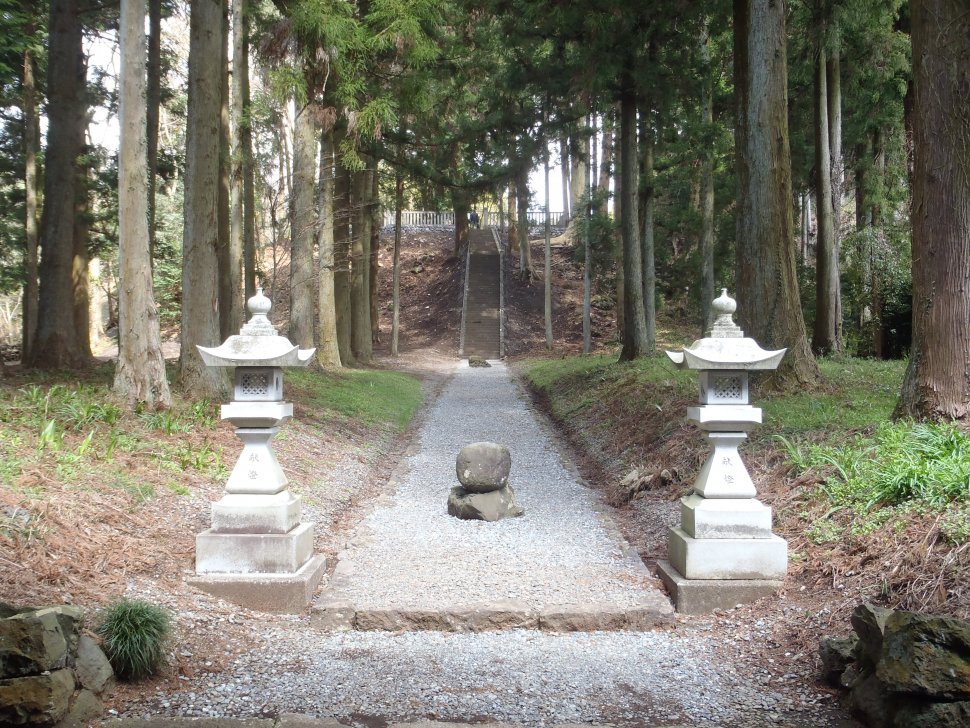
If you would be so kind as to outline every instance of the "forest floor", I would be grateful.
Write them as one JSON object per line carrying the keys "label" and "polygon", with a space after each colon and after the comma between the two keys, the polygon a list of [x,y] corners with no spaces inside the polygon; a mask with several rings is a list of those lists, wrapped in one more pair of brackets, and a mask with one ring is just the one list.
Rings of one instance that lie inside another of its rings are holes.
{"label": "forest floor", "polygon": [[[176,614],[176,639],[166,672],[150,681],[120,688],[110,703],[115,711],[155,690],[189,689],[195,675],[218,673],[252,645],[263,616],[201,594],[184,584],[193,567],[195,534],[209,526],[209,503],[218,499],[238,446],[230,425],[217,422],[217,404],[178,401],[168,413],[133,415],[110,409],[110,365],[85,373],[43,374],[10,370],[0,389],[0,595],[18,604],[74,603],[95,610],[123,594],[147,598],[169,607]],[[814,475],[795,477],[779,440],[765,436],[744,454],[764,500],[775,508],[779,530],[797,556],[780,596],[704,617],[679,617],[676,628],[722,639],[738,670],[762,684],[794,693],[815,674],[818,636],[848,632],[847,611],[864,599],[918,607],[900,597],[924,595],[926,609],[967,616],[967,550],[940,547],[938,526],[929,514],[913,514],[905,527],[881,524],[874,539],[853,541],[850,554],[805,535],[805,519],[817,517],[819,505],[802,498],[820,480]],[[706,452],[702,439],[682,420],[693,387],[671,374],[648,388],[627,370],[600,368],[595,375],[612,388],[599,407],[566,414],[556,403],[571,392],[534,389],[570,444],[587,482],[613,504],[624,534],[648,563],[663,556],[666,528],[677,520],[677,504]],[[332,556],[343,548],[354,527],[372,507],[411,438],[415,424],[405,425],[417,404],[418,387],[394,408],[372,412],[322,399],[322,390],[338,389],[344,378],[324,374],[287,377],[287,398],[296,402],[296,414],[276,440],[276,449],[296,492],[303,494],[306,519],[316,522],[316,551]],[[460,315],[462,262],[453,255],[450,231],[409,230],[402,251],[401,358],[390,358],[390,251],[387,239],[381,250],[381,335],[374,369],[345,376],[414,376],[428,402],[443,384],[456,356]],[[529,357],[560,358],[582,350],[582,275],[567,247],[553,249],[555,346],[545,351],[541,282],[516,276],[513,256],[507,278],[508,351],[514,367],[527,379],[534,365]],[[593,351],[612,357],[616,347],[614,318],[607,297],[594,290]],[[667,310],[660,321],[660,342],[679,346],[693,338],[686,328],[669,324],[684,312]],[[284,291],[278,290],[272,319],[285,320]],[[622,479],[636,468],[635,488],[620,487]],[[532,259],[541,262],[541,241],[536,240]],[[401,378],[388,391],[410,390]],[[590,360],[605,368],[608,359]],[[384,386],[375,378],[365,386]]]}

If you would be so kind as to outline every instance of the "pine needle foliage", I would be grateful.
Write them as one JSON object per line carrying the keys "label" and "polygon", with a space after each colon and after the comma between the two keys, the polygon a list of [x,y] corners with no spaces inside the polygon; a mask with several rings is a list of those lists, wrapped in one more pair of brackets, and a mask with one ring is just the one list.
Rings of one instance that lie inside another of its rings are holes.
{"label": "pine needle foliage", "polygon": [[171,631],[171,619],[169,613],[161,607],[142,600],[129,600],[124,598],[110,605],[104,612],[97,633],[102,637],[104,650],[118,679],[135,682],[155,674],[164,662],[164,650]]}

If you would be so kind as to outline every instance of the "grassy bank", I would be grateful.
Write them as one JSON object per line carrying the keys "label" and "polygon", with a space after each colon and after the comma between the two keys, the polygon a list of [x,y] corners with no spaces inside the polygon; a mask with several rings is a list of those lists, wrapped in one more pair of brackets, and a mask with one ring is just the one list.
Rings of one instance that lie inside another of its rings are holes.
{"label": "grassy bank", "polygon": [[[14,373],[0,384],[0,591],[7,599],[26,603],[99,602],[125,591],[129,576],[143,574],[180,584],[183,570],[192,566],[195,534],[208,526],[208,503],[219,498],[240,446],[231,426],[219,420],[219,403],[189,400],[176,395],[171,409],[158,412],[132,411],[111,399],[112,368],[108,366],[82,374]],[[373,462],[406,428],[423,399],[419,380],[397,372],[373,370],[328,372],[302,370],[285,374],[285,397],[296,405],[296,418],[284,425],[277,439],[277,455],[306,504],[327,504],[328,512],[337,513],[355,499],[355,493],[330,493],[328,465],[358,452],[358,462]]]}
{"label": "grassy bank", "polygon": [[[836,601],[850,595],[910,608],[927,609],[967,616],[970,612],[970,591],[966,585],[970,567],[970,436],[955,426],[890,421],[906,363],[847,359],[820,362],[825,382],[810,391],[755,396],[754,404],[764,409],[764,422],[742,449],[762,499],[775,509],[776,530],[790,541],[791,576],[806,588],[835,590],[828,597]],[[688,491],[708,450],[701,434],[684,420],[686,407],[696,401],[696,374],[678,370],[663,355],[620,365],[613,356],[585,356],[523,362],[521,370],[537,397],[568,434],[573,443],[599,465],[609,498],[619,505],[631,498],[673,501]],[[634,469],[646,475],[638,491],[619,487],[620,477]],[[645,555],[663,559],[663,553]]]}

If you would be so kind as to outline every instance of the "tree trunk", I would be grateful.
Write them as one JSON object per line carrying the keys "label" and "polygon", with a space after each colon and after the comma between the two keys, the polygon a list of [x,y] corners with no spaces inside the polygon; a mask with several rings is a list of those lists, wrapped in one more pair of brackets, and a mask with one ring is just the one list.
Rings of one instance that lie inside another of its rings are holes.
{"label": "tree trunk", "polygon": [[[239,257],[235,264],[237,275],[242,274],[245,259],[244,226],[243,158],[241,146],[241,128],[243,124],[244,109],[242,92],[240,87],[243,73],[241,58],[244,52],[241,41],[244,37],[243,28],[243,0],[230,0],[232,21],[231,105],[230,142],[230,218],[228,248],[232,256]],[[241,280],[236,279],[235,297],[239,297],[242,292]],[[244,317],[246,313],[240,309],[239,316]]]}
{"label": "tree trunk", "polygon": [[827,93],[830,158],[831,189],[833,216],[834,236],[836,251],[840,250],[841,234],[841,221],[842,201],[845,183],[845,173],[842,146],[842,109],[841,86],[840,39],[837,25],[833,30],[835,43],[827,64]]}
{"label": "tree trunk", "polygon": [[530,224],[528,218],[528,205],[530,195],[528,185],[529,168],[522,168],[517,174],[515,185],[518,210],[517,229],[520,275],[526,282],[536,277],[532,264],[529,238]]}
{"label": "tree trunk", "polygon": [[641,155],[639,167],[639,181],[637,192],[642,209],[639,210],[642,275],[642,294],[645,324],[644,351],[648,354],[655,354],[656,342],[656,314],[655,291],[656,286],[654,224],[655,195],[654,168],[654,147],[655,129],[649,102],[645,102],[640,109],[640,133]]}
{"label": "tree trunk", "polygon": [[455,227],[453,255],[458,257],[468,241],[468,215],[469,209],[467,196],[460,190],[454,189],[451,193]]}
{"label": "tree trunk", "polygon": [[623,255],[623,300],[624,324],[622,332],[622,348],[619,361],[628,361],[649,354],[643,298],[642,264],[640,243],[637,227],[637,173],[638,169],[636,136],[637,132],[637,114],[635,90],[631,69],[623,68],[620,80],[620,190],[621,232]]}
{"label": "tree trunk", "polygon": [[[884,296],[883,292],[882,275],[875,263],[875,241],[873,241],[872,258],[870,263],[871,287],[871,313],[874,324],[873,331],[873,357],[880,359],[886,357],[887,339],[888,333],[883,321]],[[868,206],[870,224],[874,227],[881,225],[881,200],[886,171],[886,153],[884,135],[877,128],[873,133],[874,166],[872,171],[876,178],[875,188],[878,192],[878,199]]]}
{"label": "tree trunk", "polygon": [[392,270],[392,330],[391,353],[394,357],[399,354],[400,287],[400,255],[402,231],[402,210],[404,202],[404,176],[398,169],[395,179],[395,221]]}
{"label": "tree trunk", "polygon": [[[548,145],[545,141],[543,157],[545,196],[544,254],[544,309],[545,341],[546,349],[551,350],[553,346],[552,305],[552,276],[551,253],[551,221],[549,180],[550,166]],[[564,199],[568,194],[564,185]]]}
{"label": "tree trunk", "polygon": [[[23,83],[24,127],[25,183],[25,275],[22,313],[21,362],[30,362],[37,328],[38,312],[38,206],[37,156],[40,146],[40,133],[35,72],[35,62],[31,48],[24,52],[24,78]],[[28,37],[33,37],[34,30],[32,22],[27,31]]]}
{"label": "tree trunk", "polygon": [[39,274],[38,325],[30,363],[36,367],[51,369],[84,367],[91,362],[86,353],[88,332],[77,328],[75,317],[75,224],[78,187],[77,159],[84,149],[84,135],[86,126],[85,79],[86,73],[82,45],[82,28],[77,0],[51,0],[48,47],[47,93],[48,125],[44,180],[44,199],[40,235],[41,256]]}
{"label": "tree trunk", "polygon": [[190,42],[188,72],[188,102],[186,128],[184,230],[183,241],[181,351],[178,369],[178,380],[189,396],[219,401],[228,393],[228,379],[223,369],[205,367],[196,347],[220,344],[218,293],[215,281],[218,275],[217,257],[221,88],[222,67],[212,60],[221,57],[222,3],[212,0],[192,0],[190,19]]}
{"label": "tree trunk", "polygon": [[375,157],[371,180],[371,193],[369,203],[369,224],[368,228],[370,233],[368,286],[370,301],[371,340],[373,344],[380,343],[380,315],[378,289],[379,281],[379,252],[381,235],[383,224],[383,212],[380,205],[379,174],[378,161]]}
{"label": "tree trunk", "polygon": [[562,225],[567,226],[572,217],[571,194],[571,154],[569,137],[565,135],[559,138],[562,203],[563,216],[562,217]]}
{"label": "tree trunk", "polygon": [[236,110],[236,124],[238,136],[238,147],[235,153],[239,156],[242,181],[242,243],[244,292],[247,300],[255,294],[257,270],[256,247],[256,218],[255,189],[249,73],[249,17],[245,7],[245,0],[233,0],[233,93]]}
{"label": "tree trunk", "polygon": [[737,214],[737,293],[740,324],[747,334],[769,349],[786,347],[788,351],[775,376],[775,383],[781,385],[812,385],[818,380],[819,371],[808,344],[800,305],[795,265],[791,196],[791,170],[787,117],[787,89],[785,4],[767,0],[734,0],[734,30],[735,84],[738,106],[736,133],[736,165],[738,177]]}
{"label": "tree trunk", "polygon": [[89,247],[92,216],[90,193],[90,174],[86,167],[76,167],[76,177],[73,240],[72,271],[73,301],[73,314],[75,327],[78,337],[78,343],[84,358],[89,361],[93,358],[90,343],[92,335],[90,308],[91,300],[90,294]]}
{"label": "tree trunk", "polygon": [[154,257],[156,230],[156,199],[158,159],[159,115],[161,100],[161,0],[148,0],[148,11],[149,25],[147,58],[146,115],[147,172],[148,186],[148,213],[149,257],[150,265],[154,264]]}
{"label": "tree trunk", "polygon": [[[583,353],[588,355],[591,351],[591,261],[590,228],[592,213],[592,200],[593,192],[592,185],[594,177],[591,165],[587,181],[587,199],[585,207],[585,223],[583,227],[584,258],[583,281]],[[586,126],[591,127],[593,132],[591,139],[592,147],[591,160],[595,160],[597,156],[597,140],[595,124],[595,115],[592,115],[593,123]]]}
{"label": "tree trunk", "polygon": [[517,196],[517,187],[514,181],[509,185],[508,206],[508,211],[507,248],[511,253],[513,246],[518,244],[518,234]]}
{"label": "tree trunk", "polygon": [[[612,239],[615,265],[614,278],[616,298],[614,312],[617,339],[621,342],[623,341],[625,326],[625,294],[624,253],[622,237],[622,228],[624,211],[621,204],[623,179],[622,174],[622,160],[617,154],[613,165],[615,173],[614,180],[614,222]],[[602,214],[606,215],[605,202]]]}
{"label": "tree trunk", "polygon": [[613,160],[614,136],[614,123],[612,111],[608,110],[603,119],[603,135],[602,152],[599,172],[598,191],[602,196],[599,212],[604,216],[608,214],[608,201]]}
{"label": "tree trunk", "polygon": [[221,78],[220,139],[219,197],[218,202],[219,237],[217,251],[219,271],[218,283],[219,293],[220,333],[223,339],[238,333],[243,321],[241,276],[242,272],[242,246],[240,237],[238,248],[234,244],[234,238],[231,232],[230,206],[231,188],[232,155],[230,143],[231,129],[229,87],[229,0],[222,0]]}
{"label": "tree trunk", "polygon": [[926,419],[967,419],[970,414],[970,174],[970,94],[970,15],[963,0],[913,0],[911,12],[914,101],[913,120],[914,177],[912,218],[913,228],[913,340],[910,361],[902,384],[900,400],[895,415]]}
{"label": "tree trunk", "polygon": [[317,299],[313,255],[314,236],[316,225],[314,200],[316,171],[318,165],[316,125],[314,121],[312,104],[308,103],[298,112],[294,126],[293,149],[291,224],[292,241],[290,267],[290,310],[289,337],[292,342],[302,348],[312,348],[314,344],[314,303]]}
{"label": "tree trunk", "polygon": [[334,178],[336,154],[332,130],[322,133],[320,149],[320,185],[318,231],[319,266],[318,281],[318,313],[319,329],[317,353],[317,362],[324,368],[339,368],[341,364],[340,353],[338,344],[335,287],[335,226],[334,222],[335,204],[334,198],[335,188]]}
{"label": "tree trunk", "polygon": [[[365,169],[354,174],[354,193],[353,198],[354,220],[352,236],[351,261],[351,343],[354,356],[361,365],[369,363],[372,353],[369,284],[369,249],[370,241],[368,200],[371,188],[370,169]],[[368,165],[372,161],[367,159]]]}
{"label": "tree trunk", "polygon": [[121,61],[119,118],[120,128],[118,207],[119,255],[119,354],[115,372],[113,391],[130,404],[143,403],[152,408],[171,406],[171,398],[166,378],[164,357],[162,353],[159,320],[153,294],[148,224],[148,181],[145,56],[145,5],[143,0],[122,0],[119,28]]}
{"label": "tree trunk", "polygon": [[713,101],[713,78],[710,66],[710,38],[706,19],[702,27],[700,47],[704,73],[701,92],[701,119],[705,140],[701,152],[701,230],[699,251],[701,264],[701,312],[702,336],[712,324],[711,305],[714,298],[714,152]]}
{"label": "tree trunk", "polygon": [[807,265],[808,261],[809,246],[812,223],[812,219],[811,194],[807,192],[801,195],[802,199],[802,216],[801,239],[801,250],[802,262]]}
{"label": "tree trunk", "polygon": [[[352,215],[351,186],[352,175],[335,158],[334,213],[334,291],[338,349],[343,366],[350,367],[356,363],[351,344],[351,247],[350,224]],[[338,150],[343,133],[336,133],[334,140],[334,150]]]}
{"label": "tree trunk", "polygon": [[815,141],[816,195],[818,211],[818,232],[816,244],[816,313],[812,349],[817,355],[822,355],[841,352],[842,348],[840,331],[841,307],[839,291],[839,272],[838,251],[835,233],[832,187],[827,81],[827,61],[825,48],[820,46],[815,76]]}
{"label": "tree trunk", "polygon": [[579,137],[571,138],[570,159],[570,173],[569,177],[570,189],[570,210],[572,217],[576,217],[583,206],[581,202],[583,195],[587,193],[588,163],[588,155],[589,141],[588,137],[589,123],[588,118],[584,118]]}

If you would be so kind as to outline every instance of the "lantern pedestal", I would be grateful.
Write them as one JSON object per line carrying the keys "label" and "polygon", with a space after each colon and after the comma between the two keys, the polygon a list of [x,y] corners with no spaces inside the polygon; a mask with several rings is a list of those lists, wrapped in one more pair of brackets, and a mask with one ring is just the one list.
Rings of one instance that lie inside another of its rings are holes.
{"label": "lantern pedestal", "polygon": [[248,303],[252,317],[238,335],[230,337],[222,346],[212,349],[198,347],[207,366],[235,367],[234,401],[222,406],[222,418],[231,421],[244,447],[227,481],[224,496],[212,506],[212,527],[196,536],[196,575],[188,583],[212,594],[250,608],[278,612],[302,612],[309,604],[327,566],[324,557],[313,555],[313,523],[301,523],[301,498],[287,491],[288,481],[270,445],[281,424],[292,416],[294,405],[283,401],[283,366],[305,366],[315,350],[300,350],[277,333],[266,317],[271,305],[260,290]]}
{"label": "lantern pedestal", "polygon": [[688,408],[688,417],[705,433],[712,447],[689,495],[681,499],[681,525],[668,530],[668,561],[659,562],[660,575],[680,612],[701,613],[765,597],[780,589],[787,571],[787,542],[771,532],[771,509],[756,499],[756,488],[738,451],[749,430],[762,422],[762,411],[749,403],[749,371],[776,368],[785,351],[766,352],[735,325],[732,316],[737,306],[725,291],[712,305],[717,317],[708,336],[680,352],[666,352],[678,367],[699,370],[699,405]]}

